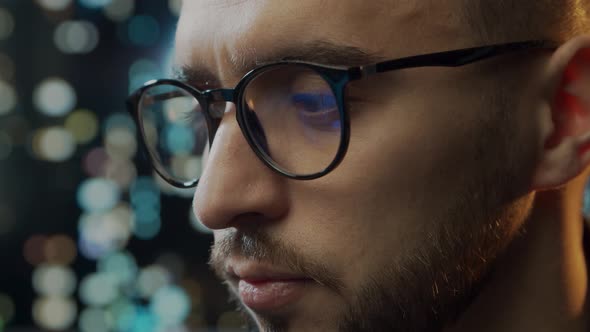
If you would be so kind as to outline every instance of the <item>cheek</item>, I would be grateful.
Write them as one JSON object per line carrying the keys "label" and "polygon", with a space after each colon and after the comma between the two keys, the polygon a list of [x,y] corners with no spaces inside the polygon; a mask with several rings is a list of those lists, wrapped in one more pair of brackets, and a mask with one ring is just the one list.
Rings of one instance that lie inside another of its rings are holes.
{"label": "cheek", "polygon": [[301,192],[295,193],[301,208],[312,214],[319,225],[309,224],[308,243],[321,243],[323,248],[315,250],[325,259],[334,263],[351,285],[358,284],[385,264],[401,260],[426,241],[435,224],[446,218],[449,210],[458,204],[459,199],[466,196],[466,183],[476,182],[481,175],[484,160],[477,160],[476,137],[479,130],[474,113],[482,111],[479,99],[462,96],[460,87],[453,89],[439,87],[449,83],[432,80],[430,84],[423,84],[423,89],[430,92],[427,99],[410,88],[396,92],[389,104],[367,105],[362,109],[352,110],[352,130],[350,147],[342,164],[332,174],[313,182],[299,184]]}

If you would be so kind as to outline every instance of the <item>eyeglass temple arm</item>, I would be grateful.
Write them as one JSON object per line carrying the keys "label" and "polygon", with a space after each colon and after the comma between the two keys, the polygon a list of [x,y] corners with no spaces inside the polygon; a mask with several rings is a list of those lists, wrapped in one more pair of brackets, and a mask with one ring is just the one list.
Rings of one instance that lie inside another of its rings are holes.
{"label": "eyeglass temple arm", "polygon": [[370,65],[352,68],[348,71],[352,79],[357,79],[378,73],[408,68],[433,66],[444,67],[456,67],[466,65],[474,62],[508,53],[531,49],[555,49],[557,45],[553,42],[541,40],[534,40],[532,41],[518,42],[505,44],[501,44],[436,53],[420,55],[397,59]]}

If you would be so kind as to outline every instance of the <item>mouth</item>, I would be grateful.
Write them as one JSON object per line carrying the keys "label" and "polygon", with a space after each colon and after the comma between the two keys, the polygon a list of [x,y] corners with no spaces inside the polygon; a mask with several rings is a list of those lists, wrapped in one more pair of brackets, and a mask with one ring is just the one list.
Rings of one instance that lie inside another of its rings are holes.
{"label": "mouth", "polygon": [[314,280],[302,274],[297,273],[271,265],[256,262],[240,261],[232,261],[227,265],[226,272],[230,284],[236,289],[239,296],[244,305],[256,312],[276,312],[283,311],[292,306],[305,294],[306,288],[312,284]]}

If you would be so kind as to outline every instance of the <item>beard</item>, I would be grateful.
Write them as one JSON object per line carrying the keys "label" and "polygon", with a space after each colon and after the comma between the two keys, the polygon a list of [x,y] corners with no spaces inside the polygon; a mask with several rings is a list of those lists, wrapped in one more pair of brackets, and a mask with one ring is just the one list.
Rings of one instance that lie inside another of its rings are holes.
{"label": "beard", "polygon": [[[345,303],[344,310],[334,319],[333,330],[345,332],[383,331],[400,332],[438,332],[454,323],[477,296],[493,273],[494,264],[507,246],[519,232],[513,230],[514,219],[525,219],[530,200],[523,198],[485,223],[473,222],[476,226],[459,225],[442,222],[426,236],[421,247],[405,254],[401,261],[391,262],[363,281],[354,293],[354,297]],[[223,265],[226,257],[237,256],[277,264],[309,276],[322,285],[336,292],[340,292],[346,287],[339,278],[330,274],[329,269],[318,262],[303,257],[288,245],[270,238],[261,230],[230,232],[214,246],[210,263],[218,275],[224,279]],[[263,315],[253,316],[230,290],[239,310],[246,320],[248,331],[282,332],[288,330],[288,321],[282,317]],[[473,203],[473,196],[466,202]]]}

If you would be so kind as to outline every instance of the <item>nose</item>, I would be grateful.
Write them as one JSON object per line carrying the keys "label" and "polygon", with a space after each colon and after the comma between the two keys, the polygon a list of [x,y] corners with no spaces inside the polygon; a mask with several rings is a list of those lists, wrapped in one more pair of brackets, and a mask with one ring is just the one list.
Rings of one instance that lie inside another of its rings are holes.
{"label": "nose", "polygon": [[[257,157],[248,144],[240,129],[236,119],[234,105],[230,111],[225,113],[216,133],[209,153],[204,159],[204,168],[194,195],[193,208],[195,215],[206,227],[216,230],[232,227],[251,227],[253,222],[277,220],[288,211],[288,197],[286,191],[286,183],[287,179],[271,170]],[[251,224],[243,225],[244,221]]]}

